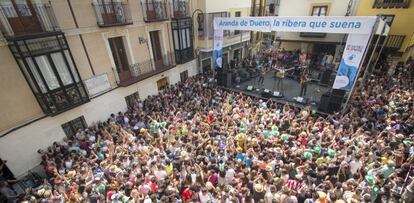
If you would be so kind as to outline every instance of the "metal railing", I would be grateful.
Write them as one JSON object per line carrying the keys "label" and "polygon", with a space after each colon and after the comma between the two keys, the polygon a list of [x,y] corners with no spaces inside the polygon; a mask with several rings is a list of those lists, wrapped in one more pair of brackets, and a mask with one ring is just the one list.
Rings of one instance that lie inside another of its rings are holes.
{"label": "metal railing", "polygon": [[123,86],[127,86],[147,78],[167,70],[175,66],[175,64],[173,58],[174,57],[172,53],[168,53],[164,55],[163,55],[161,59],[157,60],[152,59],[136,63],[129,66],[130,72],[130,76],[123,80],[119,81],[120,85]]}
{"label": "metal railing", "polygon": [[47,32],[59,31],[60,29],[53,11],[53,9],[50,3],[43,3],[21,4],[9,4],[0,4],[0,29],[5,37],[10,37],[27,35],[40,33]]}
{"label": "metal railing", "polygon": [[186,17],[190,15],[189,12],[190,12],[188,0],[172,0],[172,17],[175,18]]}
{"label": "metal railing", "polygon": [[106,27],[131,24],[133,23],[131,16],[130,9],[128,3],[124,2],[113,2],[111,3],[92,3],[93,6],[95,11],[98,26],[102,27]]}
{"label": "metal railing", "polygon": [[[210,37],[208,38],[212,39],[214,34],[213,22],[215,17],[225,17],[229,16],[229,13],[225,12],[217,12],[215,13],[199,14],[197,18],[198,32],[198,36],[200,39],[204,39],[206,37]],[[225,36],[231,35],[229,30],[225,30],[223,34]]]}
{"label": "metal railing", "polygon": [[409,8],[411,0],[375,0],[373,6],[373,8]]}
{"label": "metal railing", "polygon": [[145,0],[141,1],[141,6],[143,10],[144,20],[145,22],[149,22],[160,21],[168,20],[169,17],[168,12],[168,5],[166,1],[164,0],[160,1],[156,0]]}
{"label": "metal railing", "polygon": [[393,50],[397,50],[401,49],[401,48],[406,36],[404,35],[388,35],[387,39],[385,43],[385,48],[391,49]]}

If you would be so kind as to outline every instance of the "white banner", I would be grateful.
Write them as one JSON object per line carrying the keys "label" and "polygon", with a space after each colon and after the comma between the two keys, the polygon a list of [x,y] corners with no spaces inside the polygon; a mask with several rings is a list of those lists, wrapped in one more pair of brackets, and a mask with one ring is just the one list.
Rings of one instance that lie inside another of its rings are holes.
{"label": "white banner", "polygon": [[213,56],[213,60],[214,68],[222,68],[222,55],[223,37],[223,30],[214,30],[214,39]]}
{"label": "white banner", "polygon": [[221,30],[247,30],[267,32],[272,31],[299,32],[310,32],[356,34],[370,34],[376,21],[376,17],[374,16],[355,17],[333,16],[299,16],[287,17],[240,17],[228,18],[218,17],[214,19],[214,29]]}
{"label": "white banner", "polygon": [[363,56],[369,40],[370,35],[364,34],[353,34],[348,36],[347,42],[345,48],[339,67],[337,73],[333,86],[334,89],[340,89],[344,90],[349,91],[351,90],[357,76],[358,70],[362,60],[363,60]]}

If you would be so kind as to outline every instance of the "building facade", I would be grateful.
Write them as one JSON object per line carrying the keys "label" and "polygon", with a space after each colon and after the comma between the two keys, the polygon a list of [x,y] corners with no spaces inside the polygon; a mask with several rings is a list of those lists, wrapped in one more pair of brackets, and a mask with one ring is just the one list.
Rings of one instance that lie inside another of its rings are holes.
{"label": "building facade", "polygon": [[[213,21],[214,17],[245,17],[250,15],[251,0],[228,0],[224,1],[220,0],[195,0],[193,3],[195,9],[193,13],[195,29],[194,30],[194,34],[196,49],[196,53],[200,71],[204,73],[208,72],[212,72],[213,68],[212,54],[213,46],[213,36],[214,32],[213,25]],[[236,30],[232,31],[224,31],[223,54],[223,66],[227,66],[231,60],[239,61],[247,54],[250,37],[250,32],[240,31]]]}
{"label": "building facade", "polygon": [[97,121],[108,119],[109,114],[127,110],[129,104],[139,98],[143,99],[150,95],[156,94],[167,85],[176,83],[198,73],[197,62],[194,58],[193,24],[191,18],[193,8],[190,1],[186,0],[58,0],[54,1],[32,0],[5,0],[0,2],[0,56],[1,60],[0,71],[0,104],[1,108],[0,129],[0,155],[3,160],[8,160],[7,164],[15,176],[20,176],[40,164],[40,157],[37,153],[37,149],[45,149],[54,142],[62,140],[66,136],[73,136],[78,129],[87,127]]}
{"label": "building facade", "polygon": [[[279,46],[284,48],[287,50],[301,50],[307,52],[319,53],[324,52],[334,55],[334,61],[339,60],[341,49],[345,43],[346,39],[344,34],[311,33],[279,32],[276,39],[280,42]],[[352,15],[355,13],[356,5],[360,2],[357,0],[309,0],[305,1],[301,0],[281,0],[280,3],[279,16],[343,16]]]}
{"label": "building facade", "polygon": [[[258,32],[252,31],[251,33],[251,37],[249,49],[250,49],[250,53],[254,55],[256,53],[264,49],[270,48],[274,44],[276,37],[276,33],[274,32]],[[278,16],[279,14],[280,2],[282,0],[252,0],[252,3],[251,16]]]}
{"label": "building facade", "polygon": [[356,15],[361,16],[370,16],[381,15],[390,27],[390,31],[387,37],[384,42],[384,48],[383,52],[387,52],[398,56],[402,56],[402,60],[406,60],[408,57],[413,55],[411,47],[414,43],[412,39],[413,38],[414,30],[410,23],[410,19],[414,19],[414,6],[411,0],[364,0],[360,2],[357,8]]}

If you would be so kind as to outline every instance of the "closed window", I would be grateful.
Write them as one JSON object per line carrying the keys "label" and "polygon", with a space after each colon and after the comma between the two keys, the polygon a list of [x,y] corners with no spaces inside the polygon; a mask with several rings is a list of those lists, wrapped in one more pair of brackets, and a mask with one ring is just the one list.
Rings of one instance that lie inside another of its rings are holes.
{"label": "closed window", "polygon": [[14,41],[11,45],[11,49],[15,58],[34,94],[44,112],[49,115],[54,115],[86,102],[90,100],[89,99],[72,58],[70,51],[66,43],[66,40],[63,35],[44,38]]}
{"label": "closed window", "polygon": [[173,39],[175,52],[176,62],[178,64],[182,64],[187,62],[193,59],[193,41],[191,35],[192,37],[192,20],[189,16],[188,18],[173,19],[171,22],[172,26]]}
{"label": "closed window", "polygon": [[[236,11],[235,13],[235,17],[241,17],[241,11]],[[240,30],[235,30],[234,33],[236,35],[240,34]]]}
{"label": "closed window", "polygon": [[312,12],[312,16],[325,16],[327,15],[328,7],[329,6],[313,6]]}

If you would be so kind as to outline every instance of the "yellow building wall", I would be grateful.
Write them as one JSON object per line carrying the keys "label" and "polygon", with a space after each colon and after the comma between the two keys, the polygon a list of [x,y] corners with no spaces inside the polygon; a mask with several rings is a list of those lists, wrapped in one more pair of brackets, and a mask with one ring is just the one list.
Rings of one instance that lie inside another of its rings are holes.
{"label": "yellow building wall", "polygon": [[395,15],[393,22],[391,26],[390,35],[406,35],[404,42],[401,47],[400,52],[404,52],[408,46],[410,38],[414,32],[414,28],[412,25],[412,21],[414,18],[414,2],[411,2],[410,8],[373,8],[374,0],[361,0],[358,6],[356,14],[358,16],[374,16],[379,14],[390,15]]}
{"label": "yellow building wall", "polygon": [[4,131],[20,124],[23,122],[29,121],[42,116],[43,114],[41,109],[38,103],[24,77],[12,54],[7,46],[0,46],[0,57],[1,61],[0,70],[0,90],[1,94],[0,99],[0,120],[0,132]]}

